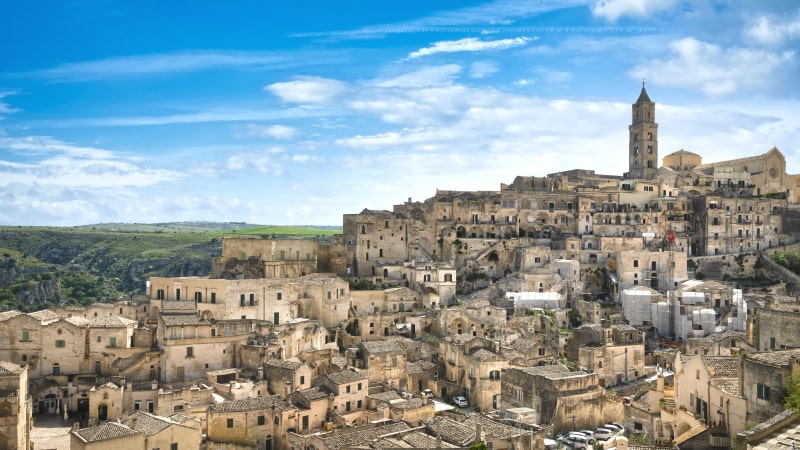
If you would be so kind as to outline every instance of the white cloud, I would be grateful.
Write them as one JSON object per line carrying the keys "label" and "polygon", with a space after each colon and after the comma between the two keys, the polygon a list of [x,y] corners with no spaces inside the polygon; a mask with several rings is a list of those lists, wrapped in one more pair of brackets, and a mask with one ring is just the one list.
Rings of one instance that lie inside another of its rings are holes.
{"label": "white cloud", "polygon": [[635,67],[628,72],[629,76],[638,79],[644,76],[658,85],[671,86],[699,91],[709,96],[723,96],[744,91],[758,92],[773,90],[777,84],[777,79],[782,78],[782,74],[796,70],[795,54],[790,51],[780,52],[736,47],[726,49],[717,45],[690,38],[685,38],[669,43],[671,55],[666,59],[656,59]]}
{"label": "white cloud", "polygon": [[519,37],[517,38],[488,41],[483,41],[476,38],[467,38],[454,41],[442,41],[434,43],[431,47],[423,48],[407,55],[410,59],[433,55],[439,53],[468,52],[475,52],[491,50],[501,50],[525,45],[533,39],[526,37]]}
{"label": "white cloud", "polygon": [[31,75],[63,82],[75,82],[95,80],[127,78],[145,75],[164,73],[176,73],[209,70],[221,68],[262,66],[285,63],[288,58],[280,55],[262,52],[226,51],[185,51],[165,54],[140,55],[109,58],[100,60],[65,64],[49,69],[33,72]]}
{"label": "white cloud", "polygon": [[778,45],[787,41],[800,38],[800,12],[794,17],[787,20],[773,20],[765,16],[761,16],[746,30],[746,34],[763,44],[772,45]]}
{"label": "white cloud", "polygon": [[0,120],[4,119],[4,116],[8,115],[15,112],[19,112],[19,109],[12,106],[8,103],[2,100],[9,96],[16,95],[18,91],[4,91],[0,90]]}
{"label": "white cloud", "polygon": [[490,61],[476,61],[471,64],[469,68],[469,77],[472,78],[481,79],[491,75],[499,71],[499,68],[497,63]]}
{"label": "white cloud", "polygon": [[330,103],[340,95],[348,90],[348,84],[341,81],[327,78],[304,76],[288,82],[279,82],[266,86],[264,89],[279,97],[283,102],[313,105],[322,105]]}
{"label": "white cloud", "polygon": [[264,137],[269,137],[282,140],[292,140],[296,139],[300,136],[300,132],[296,128],[283,125],[270,125],[266,126],[252,125],[252,124],[245,127],[243,135],[245,136]]}
{"label": "white cloud", "polygon": [[281,162],[281,158],[277,155],[286,151],[278,147],[274,147],[265,150],[253,152],[245,152],[229,157],[226,163],[225,168],[229,171],[244,171],[253,170],[263,174],[282,175],[284,171]]}
{"label": "white cloud", "polygon": [[462,69],[459,65],[453,64],[430,66],[424,66],[416,70],[390,78],[374,80],[367,84],[379,87],[400,87],[404,88],[421,87],[448,85],[461,73]]}
{"label": "white cloud", "polygon": [[621,17],[625,16],[643,18],[648,18],[654,14],[671,8],[677,4],[677,0],[600,0],[594,2],[591,7],[592,14],[613,22],[617,21]]}

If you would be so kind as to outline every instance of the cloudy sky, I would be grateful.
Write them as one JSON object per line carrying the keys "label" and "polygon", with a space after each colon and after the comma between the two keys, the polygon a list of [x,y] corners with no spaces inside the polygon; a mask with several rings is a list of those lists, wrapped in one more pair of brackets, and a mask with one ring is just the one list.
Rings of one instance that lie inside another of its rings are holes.
{"label": "cloudy sky", "polygon": [[364,208],[387,209],[410,198],[423,201],[438,189],[495,190],[518,175],[539,175],[576,168],[595,169],[598,173],[621,174],[627,170],[627,125],[644,77],[649,95],[656,102],[661,156],[682,148],[701,154],[706,162],[761,154],[776,146],[785,154],[789,172],[800,173],[800,4],[792,1],[752,0],[560,0],[434,1],[314,0],[226,2],[89,0],[52,2],[2,2],[0,10],[0,225],[73,225],[105,222],[244,221],[252,223],[340,225],[343,213],[357,213]]}

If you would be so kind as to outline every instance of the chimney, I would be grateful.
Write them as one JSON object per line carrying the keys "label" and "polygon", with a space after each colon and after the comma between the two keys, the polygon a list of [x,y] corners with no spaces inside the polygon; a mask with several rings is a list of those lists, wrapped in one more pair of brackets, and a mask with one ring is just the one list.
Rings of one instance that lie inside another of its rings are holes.
{"label": "chimney", "polygon": [[476,422],[476,426],[475,433],[476,433],[475,438],[475,442],[477,443],[482,442],[484,441],[483,436],[481,423],[480,422]]}

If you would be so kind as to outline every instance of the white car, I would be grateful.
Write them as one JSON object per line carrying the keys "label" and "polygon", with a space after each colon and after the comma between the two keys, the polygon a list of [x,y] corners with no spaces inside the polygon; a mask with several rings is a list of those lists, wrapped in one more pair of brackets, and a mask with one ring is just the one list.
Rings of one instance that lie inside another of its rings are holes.
{"label": "white car", "polygon": [[570,434],[565,437],[565,442],[570,448],[577,449],[587,449],[591,448],[591,445],[586,437],[583,435],[575,433],[576,434]]}
{"label": "white car", "polygon": [[616,432],[611,430],[612,429],[602,428],[602,427],[597,429],[594,433],[594,437],[598,440],[600,440],[604,441],[611,438],[612,437],[616,434]]}
{"label": "white car", "polygon": [[468,400],[463,396],[457,396],[452,398],[453,402],[456,406],[463,407],[468,407],[469,405]]}

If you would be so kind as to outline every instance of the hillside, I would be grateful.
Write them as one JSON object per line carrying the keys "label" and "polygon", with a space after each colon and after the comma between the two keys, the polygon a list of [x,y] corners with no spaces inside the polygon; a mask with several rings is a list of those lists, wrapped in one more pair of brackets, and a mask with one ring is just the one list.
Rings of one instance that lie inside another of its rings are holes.
{"label": "hillside", "polygon": [[79,227],[0,227],[0,310],[15,309],[27,311],[45,308],[52,304],[84,304],[114,301],[132,294],[144,293],[146,280],[152,276],[205,276],[210,273],[212,258],[221,255],[221,240],[225,235],[267,234],[279,238],[314,238],[325,241],[340,230],[303,227],[277,227],[222,223],[192,222],[169,224],[104,224]]}

